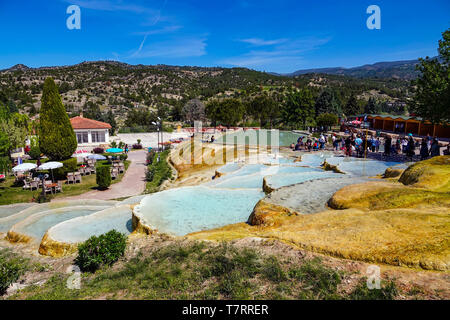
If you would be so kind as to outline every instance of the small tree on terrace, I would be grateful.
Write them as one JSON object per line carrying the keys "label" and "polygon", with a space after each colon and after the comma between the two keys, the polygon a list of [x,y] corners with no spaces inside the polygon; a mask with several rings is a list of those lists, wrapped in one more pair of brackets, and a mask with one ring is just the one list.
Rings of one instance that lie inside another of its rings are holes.
{"label": "small tree on terrace", "polygon": [[194,125],[194,121],[203,121],[205,117],[205,107],[203,103],[198,99],[192,99],[186,103],[182,110],[183,118],[187,121],[192,125]]}
{"label": "small tree on terrace", "polygon": [[326,130],[330,127],[337,125],[338,121],[338,119],[337,115],[328,113],[324,113],[324,114],[319,115],[316,120],[318,126],[322,126],[325,127]]}
{"label": "small tree on terrace", "polygon": [[77,147],[77,142],[75,134],[63,104],[56,85],[52,78],[48,77],[44,83],[43,92],[41,100],[40,117],[40,131],[39,144],[41,151],[51,159],[54,160],[64,160],[70,158]]}

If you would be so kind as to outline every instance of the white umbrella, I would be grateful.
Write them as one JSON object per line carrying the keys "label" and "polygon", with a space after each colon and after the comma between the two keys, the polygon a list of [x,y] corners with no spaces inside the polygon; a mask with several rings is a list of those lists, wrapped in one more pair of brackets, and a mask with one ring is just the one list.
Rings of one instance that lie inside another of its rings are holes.
{"label": "white umbrella", "polygon": [[88,157],[89,159],[102,160],[106,160],[106,157],[102,155],[98,154],[92,154],[94,155],[89,155]]}
{"label": "white umbrella", "polygon": [[77,153],[72,155],[72,157],[80,158],[84,158],[89,156],[93,154],[91,153],[87,153],[88,152],[84,153]]}
{"label": "white umbrella", "polygon": [[63,167],[63,163],[54,161],[50,161],[52,162],[48,162],[41,164],[42,165],[38,167],[37,170],[51,170],[52,176],[52,181],[54,180],[53,177],[53,169],[54,169],[58,168]]}
{"label": "white umbrella", "polygon": [[54,161],[50,161],[52,162],[48,162],[41,164],[38,168],[38,170],[50,170],[58,168],[63,167],[63,163]]}
{"label": "white umbrella", "polygon": [[30,163],[23,163],[21,164],[16,166],[12,169],[14,173],[15,172],[23,172],[35,169],[37,166],[36,164]]}

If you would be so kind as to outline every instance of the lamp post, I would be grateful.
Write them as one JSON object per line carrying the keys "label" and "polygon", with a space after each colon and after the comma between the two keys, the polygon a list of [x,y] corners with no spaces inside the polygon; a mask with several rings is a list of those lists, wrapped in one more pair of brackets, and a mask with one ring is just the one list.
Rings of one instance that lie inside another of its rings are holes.
{"label": "lamp post", "polygon": [[159,141],[160,143],[159,136],[159,122],[153,122],[151,123],[155,126],[157,126],[157,140],[158,142],[156,150],[159,152],[159,144],[160,146]]}

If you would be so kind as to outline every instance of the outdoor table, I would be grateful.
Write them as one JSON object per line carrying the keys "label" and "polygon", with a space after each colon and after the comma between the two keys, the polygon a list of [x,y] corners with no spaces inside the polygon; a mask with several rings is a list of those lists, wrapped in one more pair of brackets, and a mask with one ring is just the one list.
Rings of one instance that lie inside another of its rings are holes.
{"label": "outdoor table", "polygon": [[58,187],[58,183],[50,183],[45,185],[50,188],[51,188],[51,192],[52,194],[56,194],[56,187]]}

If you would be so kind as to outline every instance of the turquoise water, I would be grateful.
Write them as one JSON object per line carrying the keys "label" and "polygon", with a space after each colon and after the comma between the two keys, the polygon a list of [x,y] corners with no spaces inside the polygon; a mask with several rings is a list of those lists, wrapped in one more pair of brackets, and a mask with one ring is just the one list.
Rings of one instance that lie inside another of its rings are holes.
{"label": "turquoise water", "polygon": [[67,208],[52,210],[48,214],[41,217],[35,218],[33,216],[29,218],[30,223],[26,224],[28,219],[21,222],[21,226],[18,228],[14,228],[14,231],[30,236],[39,240],[41,239],[49,228],[64,221],[77,217],[89,215],[100,210],[105,209],[98,206],[98,208],[87,209],[83,208]]}
{"label": "turquoise water", "polygon": [[80,217],[65,221],[51,228],[49,231],[51,238],[57,241],[69,243],[77,243],[82,242],[93,236],[98,236],[111,230],[115,230],[128,235],[132,232],[132,223],[131,218],[132,214],[130,206],[119,206],[117,207],[111,208],[96,212],[90,215]]}
{"label": "turquoise water", "polygon": [[20,204],[16,204],[0,206],[0,218],[4,218],[17,213],[30,207],[35,205],[35,203],[18,203]]}
{"label": "turquoise water", "polygon": [[[119,202],[114,201],[92,200],[69,200],[67,201],[53,202],[40,204],[36,204],[30,207],[27,207],[19,212],[13,213],[7,216],[0,219],[0,232],[6,232],[14,225],[36,214],[46,211],[65,208],[69,207],[88,206],[86,207],[93,206],[103,208],[113,206]],[[0,209],[4,207],[0,206]]]}
{"label": "turquoise water", "polygon": [[282,174],[266,177],[266,181],[268,185],[275,189],[304,182],[307,181],[321,179],[336,177],[340,175],[332,172],[300,172],[302,173]]}
{"label": "turquoise water", "polygon": [[[240,131],[229,133],[217,139],[215,143],[221,143],[242,145],[246,144],[251,145],[256,145],[265,146],[272,145],[272,139],[277,137],[276,133],[270,130],[247,130],[246,132]],[[289,131],[278,131],[279,142],[278,145],[281,146],[289,146],[293,143],[295,144],[300,136],[305,136],[300,134]]]}
{"label": "turquoise water", "polygon": [[[383,173],[386,168],[398,164],[390,162],[383,162],[333,156],[331,152],[323,152],[310,154],[302,154],[302,162],[295,162],[290,158],[280,158],[274,159],[270,157],[261,158],[262,163],[255,164],[235,163],[229,163],[217,170],[225,175],[198,186],[168,190],[145,197],[140,203],[138,215],[142,216],[145,224],[162,232],[175,235],[184,235],[188,233],[220,227],[229,224],[246,221],[252,211],[255,204],[264,197],[262,187],[264,177],[271,187],[277,189],[287,186],[319,180],[324,184],[329,183],[337,184],[335,179],[346,179],[345,185],[354,181],[361,181],[361,178]],[[317,206],[313,203],[317,197],[308,193],[308,190],[303,190],[299,203],[304,202],[311,208],[322,207],[323,203]],[[332,172],[326,172],[319,168],[325,160],[336,165],[348,174],[339,174]],[[272,165],[266,164],[272,161]]]}
{"label": "turquoise water", "polygon": [[248,219],[249,214],[258,201],[265,195],[262,191],[249,189],[244,192],[241,190],[219,189],[198,186],[196,187],[186,187],[164,191],[148,196],[141,201],[140,211],[147,225],[153,226],[161,232],[179,236],[197,231],[210,229],[244,221]]}

